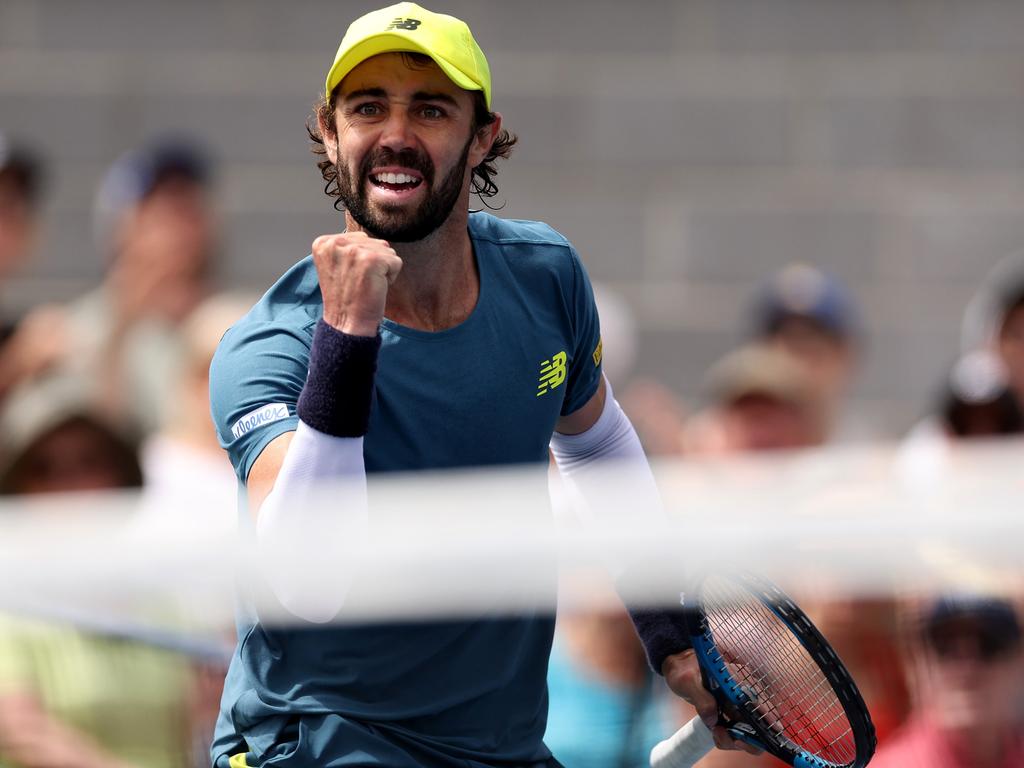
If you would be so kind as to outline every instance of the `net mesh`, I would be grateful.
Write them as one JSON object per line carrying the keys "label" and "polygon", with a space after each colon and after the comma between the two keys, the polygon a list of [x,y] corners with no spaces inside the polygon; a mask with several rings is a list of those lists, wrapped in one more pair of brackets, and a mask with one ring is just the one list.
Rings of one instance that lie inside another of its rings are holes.
{"label": "net mesh", "polygon": [[702,597],[710,634],[727,670],[749,699],[751,712],[779,742],[810,753],[836,766],[852,765],[857,754],[852,728],[842,705],[825,675],[791,630],[759,599],[737,583],[725,577],[711,577],[704,584]]}

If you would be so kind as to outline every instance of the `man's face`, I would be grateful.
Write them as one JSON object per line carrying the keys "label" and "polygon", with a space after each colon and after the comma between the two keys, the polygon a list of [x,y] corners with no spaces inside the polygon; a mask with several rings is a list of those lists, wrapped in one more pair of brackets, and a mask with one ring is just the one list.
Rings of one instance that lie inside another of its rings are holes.
{"label": "man's face", "polygon": [[473,133],[473,102],[470,94],[457,86],[430,59],[412,61],[399,53],[375,55],[352,70],[342,82],[336,104],[336,146],[327,134],[328,154],[338,169],[341,198],[350,216],[369,234],[393,242],[410,242],[426,238],[445,222],[458,202],[468,206],[468,191],[471,168],[482,160],[478,136]]}

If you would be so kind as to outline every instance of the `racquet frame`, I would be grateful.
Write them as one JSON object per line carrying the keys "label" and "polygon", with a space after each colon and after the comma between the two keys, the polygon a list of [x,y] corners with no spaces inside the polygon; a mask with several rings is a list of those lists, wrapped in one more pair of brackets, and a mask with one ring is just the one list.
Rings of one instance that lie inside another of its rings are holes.
{"label": "racquet frame", "polygon": [[699,594],[703,577],[697,581],[695,590],[684,594],[682,616],[707,687],[715,697],[720,711],[719,724],[725,726],[733,736],[768,752],[796,768],[864,768],[873,754],[876,744],[876,734],[866,706],[856,685],[842,661],[803,611],[780,589],[766,579],[746,573],[728,576],[767,608],[789,629],[824,675],[835,694],[849,721],[854,741],[856,758],[851,762],[843,764],[830,762],[808,752],[766,726],[742,685],[734,679],[715,645],[701,599],[689,600],[686,595]]}

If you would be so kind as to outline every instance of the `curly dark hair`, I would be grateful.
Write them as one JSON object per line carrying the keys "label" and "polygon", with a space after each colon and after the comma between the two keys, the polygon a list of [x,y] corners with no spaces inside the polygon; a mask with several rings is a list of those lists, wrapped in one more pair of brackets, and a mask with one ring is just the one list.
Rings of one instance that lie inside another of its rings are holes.
{"label": "curly dark hair", "polygon": [[[341,201],[337,167],[329,160],[324,140],[319,128],[320,121],[329,126],[333,120],[340,85],[331,93],[329,101],[320,95],[313,107],[313,112],[306,120],[306,129],[312,144],[312,151],[319,159],[317,165],[325,182],[324,190],[327,195],[335,198],[334,207],[339,210]],[[499,191],[494,179],[497,172],[495,160],[508,158],[518,138],[507,130],[501,129],[486,157],[472,171],[471,192],[480,196],[482,202],[487,205],[484,199],[495,196]],[[482,91],[472,91],[474,110],[472,128],[473,134],[496,121],[496,114],[488,110]],[[412,53],[402,53],[403,60],[411,69],[421,68],[432,61],[424,54]]]}

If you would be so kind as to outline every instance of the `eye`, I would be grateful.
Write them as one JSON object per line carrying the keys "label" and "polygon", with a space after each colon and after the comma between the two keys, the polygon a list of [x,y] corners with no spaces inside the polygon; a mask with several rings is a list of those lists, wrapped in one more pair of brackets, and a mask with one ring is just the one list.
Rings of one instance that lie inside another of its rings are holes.
{"label": "eye", "polygon": [[421,113],[424,118],[434,120],[443,118],[446,114],[442,108],[434,105],[426,105],[421,108]]}
{"label": "eye", "polygon": [[374,102],[366,102],[356,106],[353,110],[354,113],[358,115],[370,117],[382,114],[383,110],[381,106]]}

